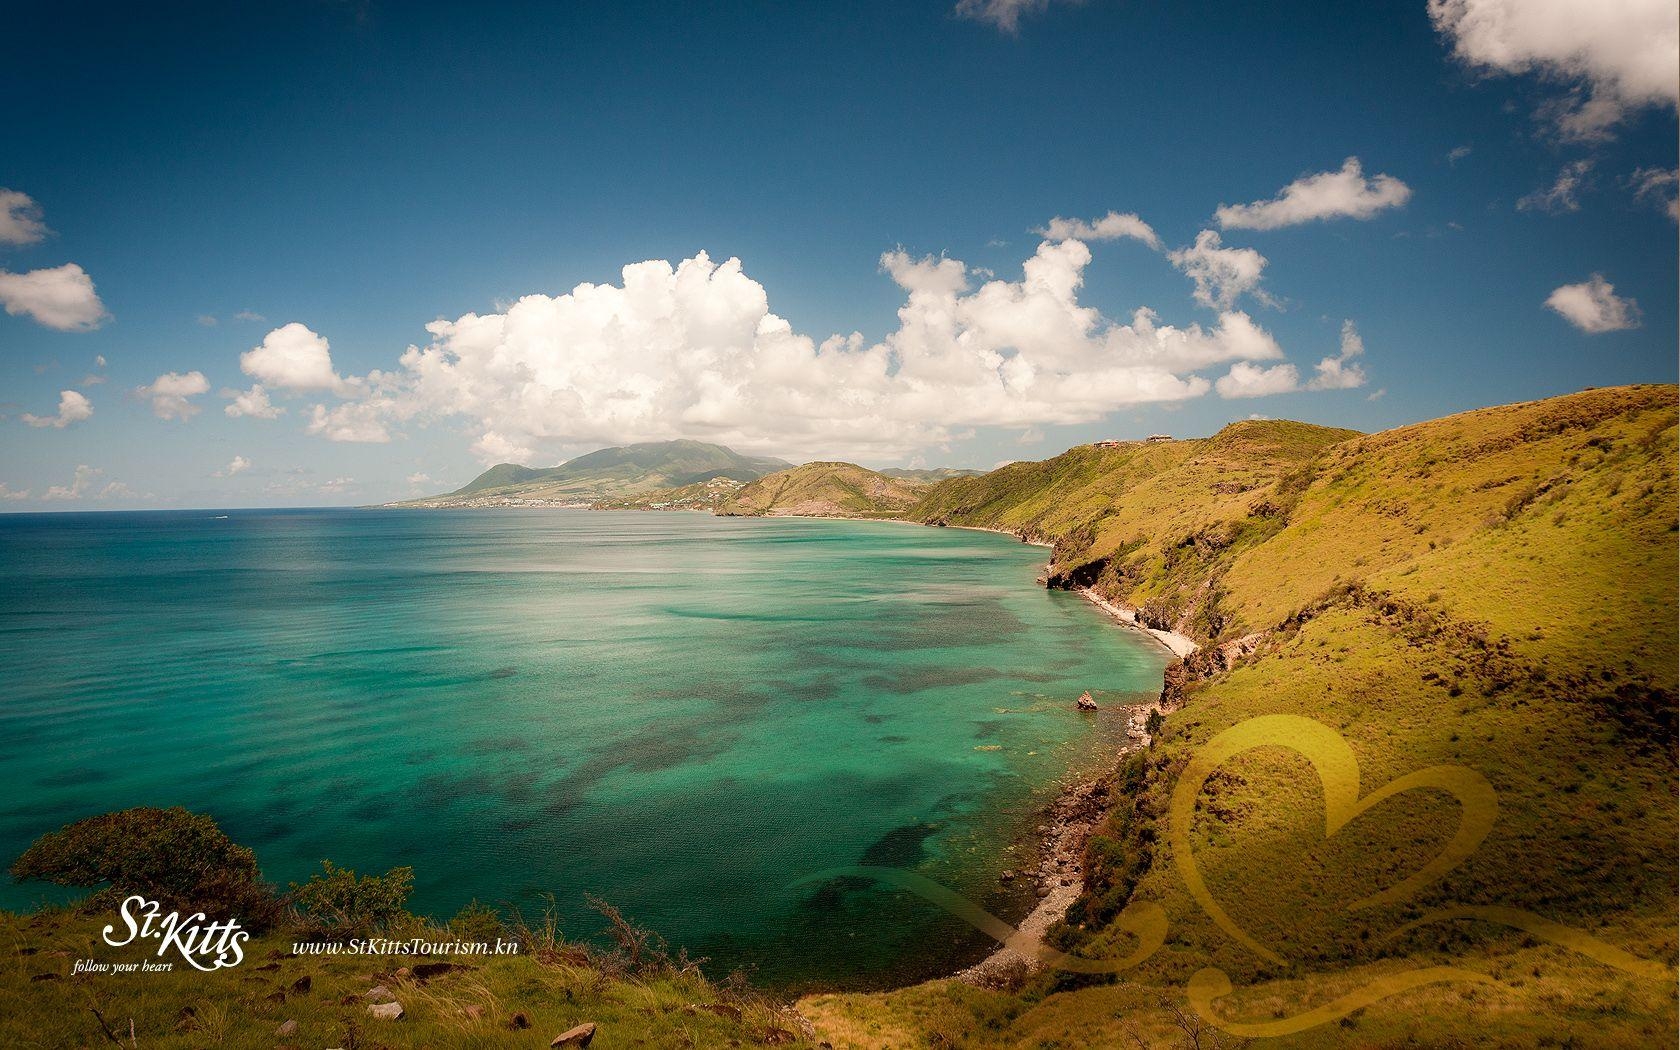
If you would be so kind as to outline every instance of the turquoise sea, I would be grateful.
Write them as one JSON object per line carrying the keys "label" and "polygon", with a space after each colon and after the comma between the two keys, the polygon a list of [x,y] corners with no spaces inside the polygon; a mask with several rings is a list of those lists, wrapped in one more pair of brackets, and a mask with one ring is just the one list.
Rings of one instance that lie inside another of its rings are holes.
{"label": "turquoise sea", "polygon": [[[1087,688],[1109,703],[1154,696],[1166,658],[1152,643],[1113,627],[1076,596],[1035,586],[1046,552],[994,534],[893,524],[628,512],[323,510],[0,516],[0,860],[8,863],[38,835],[82,816],[137,805],[180,805],[211,813],[278,884],[305,879],[324,857],[362,871],[415,867],[414,909],[445,918],[471,899],[537,913],[552,892],[570,936],[596,936],[604,924],[583,902],[593,892],[724,974],[736,967],[777,986],[881,986],[930,975],[982,956],[989,942],[912,897],[853,878],[800,882],[813,873],[856,864],[913,867],[1016,918],[1028,905],[998,880],[1061,781],[1108,763],[1125,727],[1119,713],[1079,714],[1073,700]],[[54,898],[52,888],[0,880],[0,906],[16,909]]]}

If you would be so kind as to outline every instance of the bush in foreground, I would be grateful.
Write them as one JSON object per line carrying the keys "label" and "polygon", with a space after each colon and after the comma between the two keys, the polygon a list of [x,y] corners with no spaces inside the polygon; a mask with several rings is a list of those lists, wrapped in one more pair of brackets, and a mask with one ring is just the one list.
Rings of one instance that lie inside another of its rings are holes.
{"label": "bush in foreground", "polygon": [[76,821],[38,839],[11,865],[11,874],[19,881],[39,880],[72,887],[102,887],[83,903],[89,910],[109,907],[128,895],[139,894],[158,902],[165,910],[200,911],[213,916],[235,918],[256,933],[272,927],[280,919],[281,907],[270,886],[262,881],[254,852],[232,842],[211,817],[178,807],[166,809],[138,807]]}

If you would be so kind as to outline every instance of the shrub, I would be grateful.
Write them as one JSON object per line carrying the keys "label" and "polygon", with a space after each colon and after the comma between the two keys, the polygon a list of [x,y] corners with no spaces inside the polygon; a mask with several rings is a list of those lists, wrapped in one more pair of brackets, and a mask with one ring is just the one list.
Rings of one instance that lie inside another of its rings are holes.
{"label": "shrub", "polygon": [[413,868],[395,867],[382,876],[358,876],[353,870],[334,865],[330,860],[323,860],[323,872],[312,876],[304,885],[292,884],[290,900],[305,922],[325,932],[340,935],[361,935],[382,931],[412,919],[405,907],[413,885]]}
{"label": "shrub", "polygon": [[487,942],[498,940],[505,930],[505,925],[499,912],[495,909],[484,905],[474,899],[461,909],[447,924],[450,931],[465,940]]}
{"label": "shrub", "polygon": [[208,815],[192,813],[181,807],[165,809],[140,807],[79,820],[38,839],[10,866],[13,877],[21,881],[38,880],[69,886],[101,888],[84,902],[91,909],[113,908],[121,898],[137,893],[157,902],[166,910],[204,913],[213,919],[233,918],[257,933],[277,922],[281,910],[270,886],[262,881],[253,851],[233,843]]}

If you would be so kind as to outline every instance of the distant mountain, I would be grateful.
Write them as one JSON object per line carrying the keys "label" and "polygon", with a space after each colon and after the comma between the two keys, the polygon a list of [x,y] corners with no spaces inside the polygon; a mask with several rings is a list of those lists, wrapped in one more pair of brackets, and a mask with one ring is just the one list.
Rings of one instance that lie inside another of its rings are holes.
{"label": "distant mountain", "polygon": [[916,469],[904,468],[888,468],[878,471],[881,475],[920,484],[931,484],[953,478],[981,476],[987,472],[976,469],[941,467]]}
{"label": "distant mountain", "polygon": [[586,505],[597,501],[623,499],[659,490],[698,486],[721,480],[744,484],[792,465],[780,459],[746,456],[720,445],[688,440],[677,440],[602,449],[550,468],[535,468],[506,463],[493,466],[461,488],[447,494],[406,502],[411,506],[475,506],[549,504]]}
{"label": "distant mountain", "polygon": [[745,516],[774,515],[860,517],[895,517],[916,503],[924,486],[846,462],[816,462],[771,474],[744,486],[717,509],[720,514]]}

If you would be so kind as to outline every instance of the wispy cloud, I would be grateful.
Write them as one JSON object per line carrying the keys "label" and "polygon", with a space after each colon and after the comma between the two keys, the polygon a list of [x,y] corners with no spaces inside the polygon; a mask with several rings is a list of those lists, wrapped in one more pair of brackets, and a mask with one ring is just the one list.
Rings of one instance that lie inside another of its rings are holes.
{"label": "wispy cloud", "polygon": [[1283,188],[1271,199],[1236,205],[1220,205],[1214,216],[1222,228],[1265,230],[1339,218],[1366,220],[1385,210],[1402,206],[1411,198],[1412,190],[1403,182],[1385,173],[1366,178],[1358,157],[1349,157],[1340,170],[1304,175]]}
{"label": "wispy cloud", "polygon": [[1084,241],[1102,241],[1126,238],[1138,240],[1157,250],[1161,247],[1161,241],[1153,228],[1134,213],[1120,213],[1112,211],[1094,221],[1057,217],[1036,232],[1051,240],[1077,239]]}
{"label": "wispy cloud", "polygon": [[1670,218],[1680,223],[1680,198],[1676,195],[1680,186],[1680,170],[1652,167],[1636,169],[1625,182],[1634,190],[1636,199],[1649,200],[1657,203]]}
{"label": "wispy cloud", "polygon": [[[1024,16],[1045,12],[1053,0],[959,0],[954,10],[957,16],[989,23],[1005,33],[1012,35],[1018,34],[1021,20]],[[1076,3],[1080,0],[1056,0],[1065,3]]]}
{"label": "wispy cloud", "polygon": [[1592,159],[1581,159],[1564,166],[1550,186],[1540,188],[1521,198],[1516,203],[1516,209],[1523,211],[1541,211],[1552,213],[1576,212],[1580,209],[1579,194],[1586,186],[1593,164]]}

